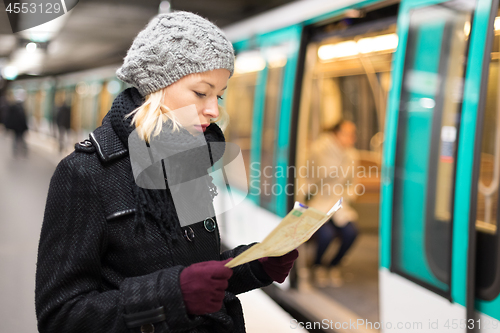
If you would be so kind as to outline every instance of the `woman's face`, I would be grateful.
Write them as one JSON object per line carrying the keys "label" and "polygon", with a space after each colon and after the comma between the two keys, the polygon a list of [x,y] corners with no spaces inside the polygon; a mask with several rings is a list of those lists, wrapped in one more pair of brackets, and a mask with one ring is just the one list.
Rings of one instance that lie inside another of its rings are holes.
{"label": "woman's face", "polygon": [[352,122],[348,121],[344,121],[346,122],[343,122],[339,130],[336,134],[337,138],[343,147],[348,148],[353,148],[357,140],[356,131],[356,125]]}
{"label": "woman's face", "polygon": [[[183,119],[181,123],[184,127],[190,131],[194,129],[199,135],[209,124],[211,119],[219,117],[218,101],[222,96],[226,88],[230,73],[227,69],[217,69],[211,71],[187,75],[164,89],[164,95],[163,104]],[[178,113],[174,110],[182,109]]]}

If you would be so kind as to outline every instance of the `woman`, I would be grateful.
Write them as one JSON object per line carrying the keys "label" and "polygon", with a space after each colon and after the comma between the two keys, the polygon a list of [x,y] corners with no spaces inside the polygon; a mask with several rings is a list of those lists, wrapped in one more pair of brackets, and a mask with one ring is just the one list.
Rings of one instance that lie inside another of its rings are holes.
{"label": "woman", "polygon": [[[284,282],[298,254],[296,250],[278,258],[265,258],[231,269],[223,265],[252,245],[242,246],[221,253],[219,235],[215,216],[181,225],[169,186],[177,174],[167,174],[165,162],[161,164],[165,178],[164,184],[157,187],[137,186],[141,177],[131,165],[130,137],[139,137],[152,147],[159,138],[183,147],[203,136],[208,144],[225,142],[223,134],[216,122],[223,123],[224,116],[216,105],[233,73],[234,52],[231,44],[217,26],[188,11],[157,15],[135,39],[117,76],[133,86],[118,95],[100,127],[91,134],[89,139],[75,145],[75,151],[60,162],[51,180],[39,246],[36,285],[36,307],[39,332],[245,332],[241,305],[235,295],[276,282]],[[184,108],[195,110],[198,123],[191,123],[185,128],[172,111]],[[206,188],[193,194],[204,205],[216,194],[211,183]],[[221,149],[211,149],[210,165],[222,157]],[[196,155],[188,153],[180,160],[197,165]]]}

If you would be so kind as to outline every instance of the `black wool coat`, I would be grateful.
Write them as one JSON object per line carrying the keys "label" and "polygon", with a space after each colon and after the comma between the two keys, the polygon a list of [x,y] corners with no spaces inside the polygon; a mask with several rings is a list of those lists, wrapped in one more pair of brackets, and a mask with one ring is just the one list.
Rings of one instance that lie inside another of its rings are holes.
{"label": "black wool coat", "polygon": [[216,313],[199,316],[187,315],[180,288],[179,275],[184,267],[197,262],[235,257],[250,246],[241,246],[221,253],[218,227],[210,233],[204,226],[203,221],[191,225],[195,235],[191,242],[181,236],[174,242],[170,236],[160,232],[155,223],[144,221],[144,227],[138,229],[135,224],[136,204],[133,192],[128,151],[111,126],[110,117],[106,116],[101,127],[92,132],[89,139],[75,145],[75,151],[60,162],[51,180],[40,239],[37,265],[35,299],[39,332],[75,333],[176,332],[245,332],[241,304],[235,295],[268,285],[272,282],[258,261],[235,267],[226,292],[222,309]]}

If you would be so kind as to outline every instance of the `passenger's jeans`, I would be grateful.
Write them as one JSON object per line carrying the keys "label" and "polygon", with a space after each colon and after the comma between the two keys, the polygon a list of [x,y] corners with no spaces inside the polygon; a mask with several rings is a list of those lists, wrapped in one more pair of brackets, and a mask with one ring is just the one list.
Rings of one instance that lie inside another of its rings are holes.
{"label": "passenger's jeans", "polygon": [[316,252],[315,265],[321,265],[321,259],[329,245],[336,237],[340,237],[341,245],[338,252],[332,260],[329,266],[336,266],[347,252],[352,245],[358,234],[358,231],[353,222],[348,222],[345,226],[339,227],[334,224],[332,220],[329,220],[317,231],[315,235],[318,247]]}

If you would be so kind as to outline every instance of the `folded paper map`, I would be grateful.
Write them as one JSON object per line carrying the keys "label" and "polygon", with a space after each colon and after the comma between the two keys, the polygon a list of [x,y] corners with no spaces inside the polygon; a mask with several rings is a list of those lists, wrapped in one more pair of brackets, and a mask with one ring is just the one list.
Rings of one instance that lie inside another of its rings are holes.
{"label": "folded paper map", "polygon": [[274,257],[281,256],[295,249],[300,245],[310,239],[311,236],[342,207],[342,197],[326,214],[316,209],[304,205],[296,201],[294,207],[261,243],[256,244],[226,264],[225,266],[231,268],[265,257]]}

